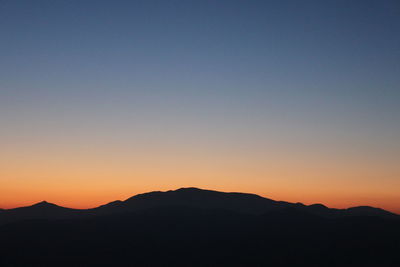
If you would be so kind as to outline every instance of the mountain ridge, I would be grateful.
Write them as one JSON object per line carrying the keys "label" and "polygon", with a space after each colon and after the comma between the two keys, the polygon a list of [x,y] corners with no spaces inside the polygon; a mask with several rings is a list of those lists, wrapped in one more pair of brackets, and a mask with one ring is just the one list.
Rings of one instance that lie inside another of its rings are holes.
{"label": "mountain ridge", "polygon": [[258,215],[289,208],[295,210],[326,218],[332,218],[354,216],[373,216],[389,218],[400,218],[397,214],[378,208],[367,206],[362,206],[352,207],[345,209],[336,209],[327,207],[322,204],[318,204],[305,205],[301,203],[294,203],[274,200],[250,193],[230,192],[223,192],[192,187],[184,187],[175,190],[161,191],[153,191],[132,196],[123,201],[119,200],[113,201],[93,208],[85,209],[76,209],[60,206],[46,201],[42,201],[29,206],[1,210],[0,215],[0,225],[6,223],[25,220],[38,219],[60,219],[101,215],[106,215],[136,212],[155,208],[170,207],[188,207],[192,208],[224,210],[243,213]]}
{"label": "mountain ridge", "polygon": [[349,209],[331,209],[321,204],[307,205],[267,199],[253,194],[230,193],[192,188],[166,191],[157,191],[137,195],[123,201],[117,200],[92,209],[80,210],[67,208],[43,201],[30,206],[0,212],[0,266],[77,266],[128,266],[300,266],[317,266],[336,267],[340,266],[387,267],[400,266],[398,250],[400,243],[400,216],[375,208],[362,206]]}

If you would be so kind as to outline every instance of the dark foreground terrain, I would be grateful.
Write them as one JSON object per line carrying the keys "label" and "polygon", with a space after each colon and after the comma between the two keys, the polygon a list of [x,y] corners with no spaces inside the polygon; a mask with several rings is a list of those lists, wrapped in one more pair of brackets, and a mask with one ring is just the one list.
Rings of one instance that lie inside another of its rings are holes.
{"label": "dark foreground terrain", "polygon": [[227,193],[191,188],[184,188],[173,191],[148,193],[135,196],[125,201],[116,201],[94,209],[82,210],[69,209],[45,202],[28,207],[0,211],[0,266],[378,266],[400,266],[400,216],[373,207],[357,207],[343,210],[331,209],[319,204],[307,206],[300,203],[279,202],[251,194]]}

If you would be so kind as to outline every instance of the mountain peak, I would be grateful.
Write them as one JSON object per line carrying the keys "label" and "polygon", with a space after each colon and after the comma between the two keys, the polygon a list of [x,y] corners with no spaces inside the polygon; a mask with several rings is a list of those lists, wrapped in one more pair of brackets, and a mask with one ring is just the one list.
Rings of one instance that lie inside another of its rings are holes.
{"label": "mountain peak", "polygon": [[175,191],[182,190],[202,190],[200,188],[194,187],[182,187],[180,188],[179,188]]}
{"label": "mountain peak", "polygon": [[48,202],[44,200],[42,201],[32,205],[31,207],[58,207],[58,205],[51,203]]}
{"label": "mountain peak", "polygon": [[322,209],[327,209],[329,208],[324,205],[320,203],[316,203],[314,204],[309,205],[309,207],[317,208]]}
{"label": "mountain peak", "polygon": [[181,192],[196,192],[205,191],[209,191],[211,190],[206,190],[194,187],[184,187],[180,188],[172,191]]}
{"label": "mountain peak", "polygon": [[358,206],[354,207],[351,207],[343,210],[347,213],[354,215],[358,215],[379,216],[383,216],[387,217],[388,216],[392,217],[393,216],[397,216],[397,214],[390,212],[380,208],[368,206]]}

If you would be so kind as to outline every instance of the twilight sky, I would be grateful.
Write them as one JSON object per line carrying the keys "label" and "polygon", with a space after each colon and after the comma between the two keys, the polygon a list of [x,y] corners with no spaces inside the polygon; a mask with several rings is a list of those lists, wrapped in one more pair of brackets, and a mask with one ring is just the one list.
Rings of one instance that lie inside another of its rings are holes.
{"label": "twilight sky", "polygon": [[226,191],[251,192],[278,200],[309,203],[320,202],[332,207],[345,207],[357,205],[372,205],[400,213],[400,2],[396,0],[278,1],[178,1],[22,0],[0,0],[0,208],[10,208],[45,200],[70,207],[85,208],[148,191],[173,189],[189,186]]}

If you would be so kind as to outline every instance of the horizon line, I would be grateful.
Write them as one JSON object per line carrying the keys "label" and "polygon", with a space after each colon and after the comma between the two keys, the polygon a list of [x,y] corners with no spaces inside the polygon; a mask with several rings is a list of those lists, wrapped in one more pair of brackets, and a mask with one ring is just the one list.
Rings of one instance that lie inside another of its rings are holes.
{"label": "horizon line", "polygon": [[92,207],[86,208],[76,208],[58,205],[58,204],[44,200],[30,204],[31,205],[12,207],[14,208],[4,208],[0,207],[0,210],[11,210],[21,208],[31,207],[42,203],[54,205],[63,208],[71,209],[76,210],[88,210],[97,208],[111,203],[121,201],[119,202],[124,202],[129,199],[136,196],[146,194],[158,192],[166,193],[167,192],[172,192],[184,189],[193,189],[203,191],[209,191],[222,193],[233,194],[241,194],[254,195],[265,199],[269,199],[278,202],[285,202],[295,204],[300,204],[306,206],[318,205],[322,205],[328,209],[343,210],[359,207],[369,207],[383,210],[400,216],[400,211],[394,211],[386,209],[379,207],[366,205],[350,206],[343,208],[335,208],[328,206],[324,203],[318,202],[307,205],[300,201],[296,202],[290,202],[282,200],[277,200],[266,197],[258,194],[245,192],[239,192],[235,191],[229,192],[221,191],[210,189],[205,189],[197,187],[190,186],[188,187],[180,187],[174,190],[164,190],[166,191],[157,190],[151,191],[135,194],[129,197],[124,200],[116,199],[100,205]]}

